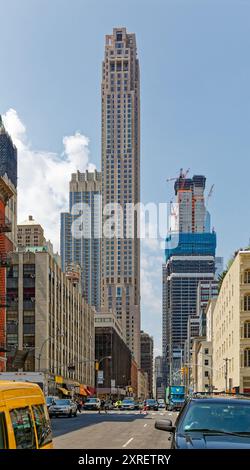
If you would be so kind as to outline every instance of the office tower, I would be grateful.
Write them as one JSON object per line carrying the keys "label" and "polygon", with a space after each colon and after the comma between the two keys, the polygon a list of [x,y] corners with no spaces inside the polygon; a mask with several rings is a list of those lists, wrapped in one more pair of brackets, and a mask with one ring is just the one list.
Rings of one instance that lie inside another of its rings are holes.
{"label": "office tower", "polygon": [[4,177],[6,175],[16,189],[17,186],[17,150],[13,143],[11,138],[7,132],[4,126],[1,115],[0,118],[0,176]]}
{"label": "office tower", "polygon": [[167,302],[167,290],[168,286],[167,281],[167,274],[166,265],[165,262],[162,266],[162,364],[163,382],[165,387],[167,384],[167,364],[166,360],[167,356]]}
{"label": "office tower", "polygon": [[197,290],[197,306],[196,315],[199,320],[199,336],[206,336],[206,310],[208,302],[212,299],[217,297],[218,293],[218,280],[212,280],[206,281],[203,280],[199,282]]}
{"label": "office tower", "polygon": [[98,392],[101,395],[108,395],[112,394],[121,396],[126,394],[127,387],[131,381],[131,370],[132,356],[130,350],[124,341],[123,334],[120,322],[112,312],[105,312],[102,310],[95,315],[95,358],[100,361],[99,368],[103,373],[97,382]]}
{"label": "office tower", "polygon": [[17,150],[10,136],[7,132],[4,126],[2,119],[0,114],[0,175],[11,188],[13,194],[11,198],[9,198],[5,206],[5,215],[11,223],[11,230],[5,235],[10,241],[13,245],[13,248],[16,248],[17,242]]}
{"label": "office tower", "polygon": [[216,257],[215,260],[215,278],[218,280],[220,276],[223,272],[224,268],[224,258],[222,257]]}
{"label": "office tower", "polygon": [[143,331],[142,330],[140,334],[141,354],[141,369],[148,374],[148,381],[149,397],[153,397],[153,338],[148,334]]}
{"label": "office tower", "polygon": [[[8,302],[6,319],[7,325],[7,371],[17,371],[22,368],[28,371],[48,371],[53,377],[60,376],[60,383],[67,385],[72,378],[84,384],[94,387],[94,309],[88,305],[82,297],[80,287],[62,271],[53,254],[49,253],[46,247],[28,247],[24,250],[10,254],[11,263],[7,275],[7,286]],[[70,364],[74,366],[73,378],[69,369]]]}
{"label": "office tower", "polygon": [[204,200],[204,196],[206,177],[195,174],[192,179],[186,179],[181,176],[175,181],[175,191],[176,199],[179,209],[176,213],[175,227],[177,227],[177,231],[169,233],[166,242],[165,258],[166,262],[163,274],[163,290],[165,294],[165,300],[163,305],[164,331],[166,336],[163,340],[163,359],[166,365],[167,382],[179,383],[180,379],[179,371],[184,362],[184,349],[188,334],[188,317],[196,315],[197,305],[197,290],[200,280],[214,281],[215,265],[216,234],[207,230],[211,228],[207,223],[207,215]]}
{"label": "office tower", "polygon": [[0,175],[0,372],[5,370],[6,334],[6,310],[8,303],[7,304],[6,285],[6,272],[8,264],[8,252],[13,251],[13,246],[11,242],[7,236],[7,234],[11,232],[12,228],[10,221],[6,218],[5,214],[6,210],[6,206],[9,200],[13,197],[14,193],[12,189],[12,185],[8,184],[8,179],[7,181]]}
{"label": "office tower", "polygon": [[8,300],[6,290],[6,273],[9,261],[8,254],[15,249],[16,243],[16,227],[17,219],[16,206],[17,194],[16,190],[17,180],[17,151],[10,137],[6,131],[0,115],[0,371],[4,371],[6,367],[5,355],[6,351],[6,309],[8,304]]}
{"label": "office tower", "polygon": [[236,252],[232,263],[228,268],[227,272],[223,280],[219,294],[213,310],[212,319],[212,331],[211,335],[212,343],[213,365],[213,385],[215,390],[222,391],[250,394],[250,287],[250,251],[247,249]]}
{"label": "office tower", "polygon": [[70,190],[69,213],[61,213],[61,252],[62,268],[66,272],[72,263],[79,265],[81,269],[82,291],[84,297],[89,305],[95,306],[97,310],[100,308],[100,299],[101,241],[101,173],[95,170],[94,172],[87,171],[84,173],[79,172],[72,174],[70,185]]}
{"label": "office tower", "polygon": [[[140,365],[140,241],[137,232],[139,228],[139,221],[136,212],[131,222],[127,224],[130,216],[127,204],[137,204],[140,200],[140,81],[135,34],[127,33],[126,28],[113,28],[113,34],[106,36],[105,54],[102,66],[102,201],[104,211],[108,204],[117,203],[122,209],[123,215],[115,225],[117,230],[113,238],[105,236],[102,243],[102,296],[101,301],[103,306],[116,312],[117,318],[121,320],[127,343],[131,350],[138,365]],[[107,222],[108,216],[103,215],[103,227]],[[130,234],[126,229],[129,225]]]}
{"label": "office tower", "polygon": [[155,384],[155,398],[157,399],[161,398],[164,399],[164,389],[165,391],[163,380],[163,363],[162,356],[159,356],[155,357],[155,366],[154,370]]}
{"label": "office tower", "polygon": [[33,247],[38,246],[44,246],[46,242],[44,235],[44,231],[41,225],[35,221],[32,215],[29,215],[28,219],[21,223],[17,225],[18,237],[18,248],[31,246]]}

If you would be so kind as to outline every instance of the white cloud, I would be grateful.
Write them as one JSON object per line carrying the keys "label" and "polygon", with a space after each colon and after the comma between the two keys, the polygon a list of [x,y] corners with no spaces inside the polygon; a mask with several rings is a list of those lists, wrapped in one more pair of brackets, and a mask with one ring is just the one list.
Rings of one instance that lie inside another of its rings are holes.
{"label": "white cloud", "polygon": [[87,169],[91,171],[96,167],[89,162],[89,139],[78,131],[73,135],[63,137],[63,143],[64,149],[61,155],[51,152],[46,152],[39,150],[34,150],[28,140],[27,129],[14,109],[9,109],[3,117],[4,123],[8,132],[11,136],[18,150],[18,221],[20,222],[27,219],[28,215],[32,215],[45,228],[45,236],[53,242],[55,249],[59,249],[60,217],[60,212],[68,209],[68,204],[69,182],[72,173],[78,170],[83,172]]}

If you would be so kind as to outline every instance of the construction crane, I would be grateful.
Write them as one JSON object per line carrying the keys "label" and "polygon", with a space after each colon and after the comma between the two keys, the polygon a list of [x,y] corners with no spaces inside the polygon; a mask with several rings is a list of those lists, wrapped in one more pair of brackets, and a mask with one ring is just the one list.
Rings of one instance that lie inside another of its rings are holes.
{"label": "construction crane", "polygon": [[213,193],[214,185],[214,183],[211,187],[207,196],[206,203],[206,207],[208,204],[208,202]]}
{"label": "construction crane", "polygon": [[175,177],[171,177],[166,179],[167,182],[174,181],[174,180],[177,181],[178,179],[182,180],[182,182],[180,186],[180,189],[183,189],[184,187],[186,177],[190,170],[189,167],[184,173],[183,171],[183,167],[182,169],[181,167],[179,176]]}

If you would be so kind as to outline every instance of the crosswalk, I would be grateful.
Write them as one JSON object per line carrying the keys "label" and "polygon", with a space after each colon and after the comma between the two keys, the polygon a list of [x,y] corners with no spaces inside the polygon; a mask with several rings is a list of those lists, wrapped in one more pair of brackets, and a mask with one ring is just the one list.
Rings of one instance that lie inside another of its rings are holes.
{"label": "crosswalk", "polygon": [[[146,412],[147,411],[129,410],[109,410],[108,409],[107,414],[122,415],[146,415],[159,416],[172,415],[172,413],[162,412],[154,412],[150,411]],[[104,413],[103,411],[102,414]]]}

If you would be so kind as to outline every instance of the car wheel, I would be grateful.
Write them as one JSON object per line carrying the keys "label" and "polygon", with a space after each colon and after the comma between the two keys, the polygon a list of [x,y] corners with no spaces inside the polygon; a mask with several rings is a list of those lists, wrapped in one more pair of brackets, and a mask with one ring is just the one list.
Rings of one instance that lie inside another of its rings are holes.
{"label": "car wheel", "polygon": [[74,417],[77,417],[77,412],[75,412],[74,415]]}
{"label": "car wheel", "polygon": [[72,411],[70,411],[68,415],[69,418],[73,417],[72,416]]}

